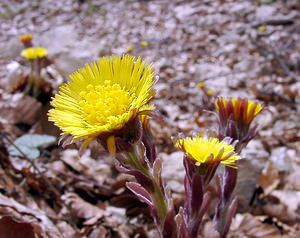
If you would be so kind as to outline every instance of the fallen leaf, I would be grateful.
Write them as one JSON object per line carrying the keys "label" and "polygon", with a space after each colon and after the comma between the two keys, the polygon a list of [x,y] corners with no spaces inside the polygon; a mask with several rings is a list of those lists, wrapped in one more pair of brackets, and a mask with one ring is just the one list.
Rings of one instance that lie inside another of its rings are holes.
{"label": "fallen leaf", "polygon": [[15,140],[13,145],[8,146],[8,151],[11,156],[22,157],[24,153],[29,159],[35,159],[39,157],[40,153],[39,148],[44,147],[48,147],[46,146],[53,145],[56,141],[56,137],[47,135],[29,134],[27,134],[20,137]]}
{"label": "fallen leaf", "polygon": [[280,238],[281,236],[280,232],[276,227],[269,224],[263,223],[263,219],[267,218],[265,217],[256,217],[250,214],[246,213],[247,214],[236,214],[236,215],[233,220],[231,225],[229,238],[231,237],[234,238],[240,237],[255,238]]}
{"label": "fallen leaf", "polygon": [[7,216],[5,216],[0,219],[0,237],[11,238],[35,238],[35,236],[33,228],[29,223],[25,223],[16,221],[11,217]]}
{"label": "fallen leaf", "polygon": [[272,162],[269,162],[266,167],[262,172],[262,173],[259,178],[257,183],[263,190],[266,195],[271,193],[274,189],[276,189],[278,185],[280,182],[279,171],[273,166]]}
{"label": "fallen leaf", "polygon": [[[35,210],[28,208],[11,198],[9,198],[0,194],[0,237],[11,238],[33,238],[37,236],[45,238],[64,238],[49,219],[43,211],[39,210]],[[14,230],[7,229],[8,227]],[[25,236],[18,236],[22,234]],[[19,232],[25,232],[23,233]]]}
{"label": "fallen leaf", "polygon": [[0,91],[0,121],[4,124],[14,124],[23,123],[29,125],[31,125],[35,123],[38,117],[42,104],[32,97],[25,95],[21,93],[12,94],[8,94]]}
{"label": "fallen leaf", "polygon": [[270,216],[275,217],[285,222],[300,221],[299,209],[300,207],[300,193],[299,191],[287,190],[273,190],[268,197],[264,198],[264,200],[266,203],[263,207],[264,212]]}
{"label": "fallen leaf", "polygon": [[71,212],[75,217],[84,219],[87,220],[83,223],[86,225],[92,225],[98,221],[98,220],[104,216],[108,216],[110,214],[103,209],[102,209],[85,201],[76,194],[74,193],[68,193],[64,195],[63,195],[62,199],[66,200],[65,201],[70,207]]}

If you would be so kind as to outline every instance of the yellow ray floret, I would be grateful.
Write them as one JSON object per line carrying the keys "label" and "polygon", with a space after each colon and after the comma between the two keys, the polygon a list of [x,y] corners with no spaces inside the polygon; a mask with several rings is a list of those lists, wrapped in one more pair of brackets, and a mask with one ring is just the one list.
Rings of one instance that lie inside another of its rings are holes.
{"label": "yellow ray floret", "polygon": [[46,49],[42,47],[29,47],[31,48],[27,48],[22,51],[21,55],[25,58],[29,60],[34,60],[38,58],[42,58],[47,56],[48,54],[48,53],[47,49]]}
{"label": "yellow ray floret", "polygon": [[52,121],[66,134],[72,135],[76,139],[85,139],[89,141],[102,134],[111,132],[122,129],[124,125],[141,113],[153,109],[152,105],[147,104],[154,95],[152,87],[154,83],[154,77],[153,68],[139,58],[137,60],[132,56],[127,55],[123,56],[114,56],[101,58],[98,62],[88,64],[83,68],[70,75],[71,80],[67,83],[61,86],[59,92],[53,99],[51,104],[54,108],[49,111],[49,120]]}
{"label": "yellow ray floret", "polygon": [[236,153],[233,146],[223,141],[221,141],[217,138],[207,138],[200,136],[190,137],[182,139],[177,140],[175,145],[180,149],[191,159],[197,163],[203,164],[218,163],[231,167],[236,168],[236,162],[240,157]]}
{"label": "yellow ray floret", "polygon": [[250,124],[255,117],[260,113],[261,113],[263,109],[263,105],[257,102],[246,99],[238,98],[230,98],[226,99],[226,98],[221,97],[216,100],[215,106],[218,113],[223,115],[224,117],[228,117],[232,114],[233,116],[232,120],[243,122],[247,124]]}

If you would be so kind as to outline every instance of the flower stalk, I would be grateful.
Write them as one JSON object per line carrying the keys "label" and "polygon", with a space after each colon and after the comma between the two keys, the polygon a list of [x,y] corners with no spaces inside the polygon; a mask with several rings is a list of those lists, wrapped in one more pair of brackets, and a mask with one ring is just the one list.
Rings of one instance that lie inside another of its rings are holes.
{"label": "flower stalk", "polygon": [[124,152],[117,154],[116,158],[118,162],[117,169],[121,172],[129,174],[135,177],[137,182],[129,182],[125,185],[143,202],[148,204],[152,215],[160,233],[162,237],[174,237],[176,236],[164,235],[163,236],[165,228],[164,228],[167,215],[169,210],[174,209],[168,205],[168,199],[165,192],[164,184],[161,177],[161,172],[162,164],[160,159],[156,159],[152,167],[145,155],[145,148],[142,142],[132,145],[132,150],[128,152]]}
{"label": "flower stalk", "polygon": [[[170,197],[167,196],[161,175],[162,167],[162,163],[160,159],[156,157],[152,164],[146,154],[147,148],[141,141],[131,145],[130,150],[124,151],[116,155],[117,163],[116,167],[120,172],[132,175],[135,177],[137,182],[127,182],[126,186],[130,190],[143,202],[147,203],[151,212],[151,213],[159,232],[161,238],[176,238],[176,233],[174,217],[169,215],[174,213],[173,203],[169,203]],[[150,147],[153,147],[152,143]]]}
{"label": "flower stalk", "polygon": [[[256,133],[257,126],[250,126],[255,117],[263,111],[263,106],[256,102],[240,98],[217,98],[215,105],[217,114],[219,121],[218,137],[221,139],[229,137],[235,142],[235,151],[239,154],[254,137]],[[217,178],[219,198],[219,203],[216,209],[214,220],[215,229],[219,232],[221,238],[225,238],[229,230],[231,222],[237,208],[237,199],[232,197],[235,186],[236,186],[238,174],[238,170],[227,166],[224,170],[222,179],[219,177]]]}
{"label": "flower stalk", "polygon": [[206,186],[204,186],[203,177],[198,173],[195,165],[191,162],[189,158],[185,156],[184,159],[184,165],[186,172],[184,180],[185,196],[184,206],[180,210],[179,214],[177,216],[177,221],[179,229],[179,237],[182,238],[184,237],[187,238],[197,237],[198,232],[203,216],[207,209],[209,204],[209,198],[210,196],[208,192],[205,193]]}
{"label": "flower stalk", "polygon": [[25,35],[21,37],[21,40],[24,45],[25,49],[21,52],[22,57],[23,57],[29,61],[30,65],[30,72],[28,76],[28,83],[24,91],[24,92],[32,95],[33,97],[38,98],[41,92],[41,83],[43,80],[41,76],[41,70],[44,66],[44,61],[48,55],[48,51],[44,48],[40,47],[32,47],[32,36],[30,35]]}
{"label": "flower stalk", "polygon": [[210,196],[209,192],[206,192],[208,185],[214,176],[218,166],[221,164],[228,166],[235,170],[234,165],[239,158],[235,152],[233,146],[228,144],[227,143],[216,138],[208,138],[200,136],[191,138],[179,139],[176,144],[176,146],[185,152],[184,165],[186,173],[184,181],[185,195],[185,200],[184,205],[177,217],[177,222],[179,229],[180,238],[193,238],[198,236],[198,232],[203,216],[207,209],[209,204]]}

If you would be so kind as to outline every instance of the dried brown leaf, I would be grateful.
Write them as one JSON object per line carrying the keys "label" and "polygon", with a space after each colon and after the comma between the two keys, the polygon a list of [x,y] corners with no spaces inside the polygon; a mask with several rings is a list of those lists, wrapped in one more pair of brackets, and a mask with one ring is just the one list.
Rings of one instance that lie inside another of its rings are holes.
{"label": "dried brown leaf", "polygon": [[265,217],[256,217],[250,214],[246,213],[247,214],[237,214],[233,220],[232,223],[231,227],[231,231],[229,237],[234,238],[242,237],[255,238],[280,238],[281,236],[280,231],[274,226],[262,222]]}
{"label": "dried brown leaf", "polygon": [[35,238],[35,236],[33,228],[30,223],[26,223],[15,221],[12,217],[6,216],[1,218],[0,221],[0,237],[11,238]]}
{"label": "dried brown leaf", "polygon": [[300,189],[300,173],[299,171],[295,171],[289,175],[288,176],[286,179],[286,185],[285,187],[286,189],[297,190],[299,191]]}
{"label": "dried brown leaf", "polygon": [[269,215],[273,217],[277,217],[280,220],[286,222],[292,222],[299,221],[300,219],[299,211],[300,205],[300,192],[298,191],[284,190],[274,190],[269,196],[264,199],[266,203],[263,207],[264,212]]}
{"label": "dried brown leaf", "polygon": [[277,187],[280,182],[279,171],[273,166],[272,162],[269,162],[265,168],[262,172],[262,173],[258,180],[258,185],[263,189],[264,193],[265,194],[269,194]]}
{"label": "dried brown leaf", "polygon": [[220,236],[218,232],[214,229],[213,224],[213,223],[209,221],[205,223],[202,230],[201,231],[201,237],[206,238],[220,238]]}
{"label": "dried brown leaf", "polygon": [[[41,210],[34,210],[26,207],[14,200],[0,194],[0,237],[23,238],[32,238],[36,236],[46,238],[63,238],[64,236],[58,231],[54,225],[48,218]],[[13,232],[18,232],[23,231],[25,232],[24,236],[18,236],[19,234]],[[15,230],[11,230],[11,228]]]}
{"label": "dried brown leaf", "polygon": [[76,194],[74,193],[68,193],[63,196],[63,198],[65,201],[70,207],[71,212],[75,217],[84,219],[86,220],[84,224],[87,225],[91,225],[95,224],[98,220],[104,216],[108,216],[110,214],[103,209],[102,209],[85,201]]}
{"label": "dried brown leaf", "polygon": [[8,94],[0,91],[0,121],[4,124],[13,124],[22,123],[26,124],[31,125],[35,123],[42,105],[35,98],[25,95],[21,93],[13,94]]}

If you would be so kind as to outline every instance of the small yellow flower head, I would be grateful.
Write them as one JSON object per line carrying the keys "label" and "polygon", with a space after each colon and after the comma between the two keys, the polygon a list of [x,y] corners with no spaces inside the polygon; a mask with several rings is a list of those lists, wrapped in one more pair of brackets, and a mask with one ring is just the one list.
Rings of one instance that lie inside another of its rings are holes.
{"label": "small yellow flower head", "polygon": [[154,91],[152,87],[154,83],[154,77],[153,68],[140,58],[136,59],[131,55],[104,57],[97,62],[89,64],[70,75],[71,80],[67,83],[61,86],[59,92],[53,99],[51,104],[54,108],[49,111],[49,120],[55,123],[64,133],[72,136],[76,139],[84,139],[87,145],[91,140],[97,137],[105,137],[107,141],[108,150],[115,152],[114,143],[116,132],[129,133],[133,133],[133,131],[128,129],[125,125],[132,124],[139,115],[153,110],[153,106],[148,104],[149,100],[155,95]]}
{"label": "small yellow flower head", "polygon": [[129,53],[133,51],[133,46],[131,44],[129,47],[128,45],[126,52]]}
{"label": "small yellow flower head", "polygon": [[257,102],[248,100],[249,99],[235,98],[230,98],[226,99],[222,97],[220,97],[216,99],[215,106],[216,110],[220,117],[220,119],[222,119],[226,120],[230,119],[242,124],[249,125],[253,120],[263,109],[263,105]]}
{"label": "small yellow flower head", "polygon": [[140,44],[142,47],[146,47],[149,46],[149,42],[144,40],[140,42]]}
{"label": "small yellow flower head", "polygon": [[214,137],[208,138],[201,136],[197,136],[195,137],[191,137],[180,139],[176,141],[175,146],[180,149],[193,161],[197,164],[204,165],[214,164],[214,163],[218,164],[220,163],[226,166],[236,168],[236,162],[240,157],[235,153],[234,146],[229,144],[224,141],[219,141],[219,139]]}
{"label": "small yellow flower head", "polygon": [[21,42],[25,45],[31,42],[33,37],[32,38],[32,34],[23,34],[25,35],[21,35],[19,38],[20,42]]}
{"label": "small yellow flower head", "polygon": [[198,88],[200,89],[204,89],[206,86],[205,82],[199,82],[197,85]]}
{"label": "small yellow flower head", "polygon": [[208,96],[212,96],[213,94],[213,90],[209,89],[206,91],[206,92]]}
{"label": "small yellow flower head", "polygon": [[42,47],[29,47],[31,48],[27,48],[22,51],[21,55],[28,60],[34,60],[39,58],[43,58],[47,56],[48,54],[48,53],[47,49],[46,49]]}
{"label": "small yellow flower head", "polygon": [[258,31],[261,32],[265,32],[267,29],[268,28],[264,25],[260,25],[258,28]]}

